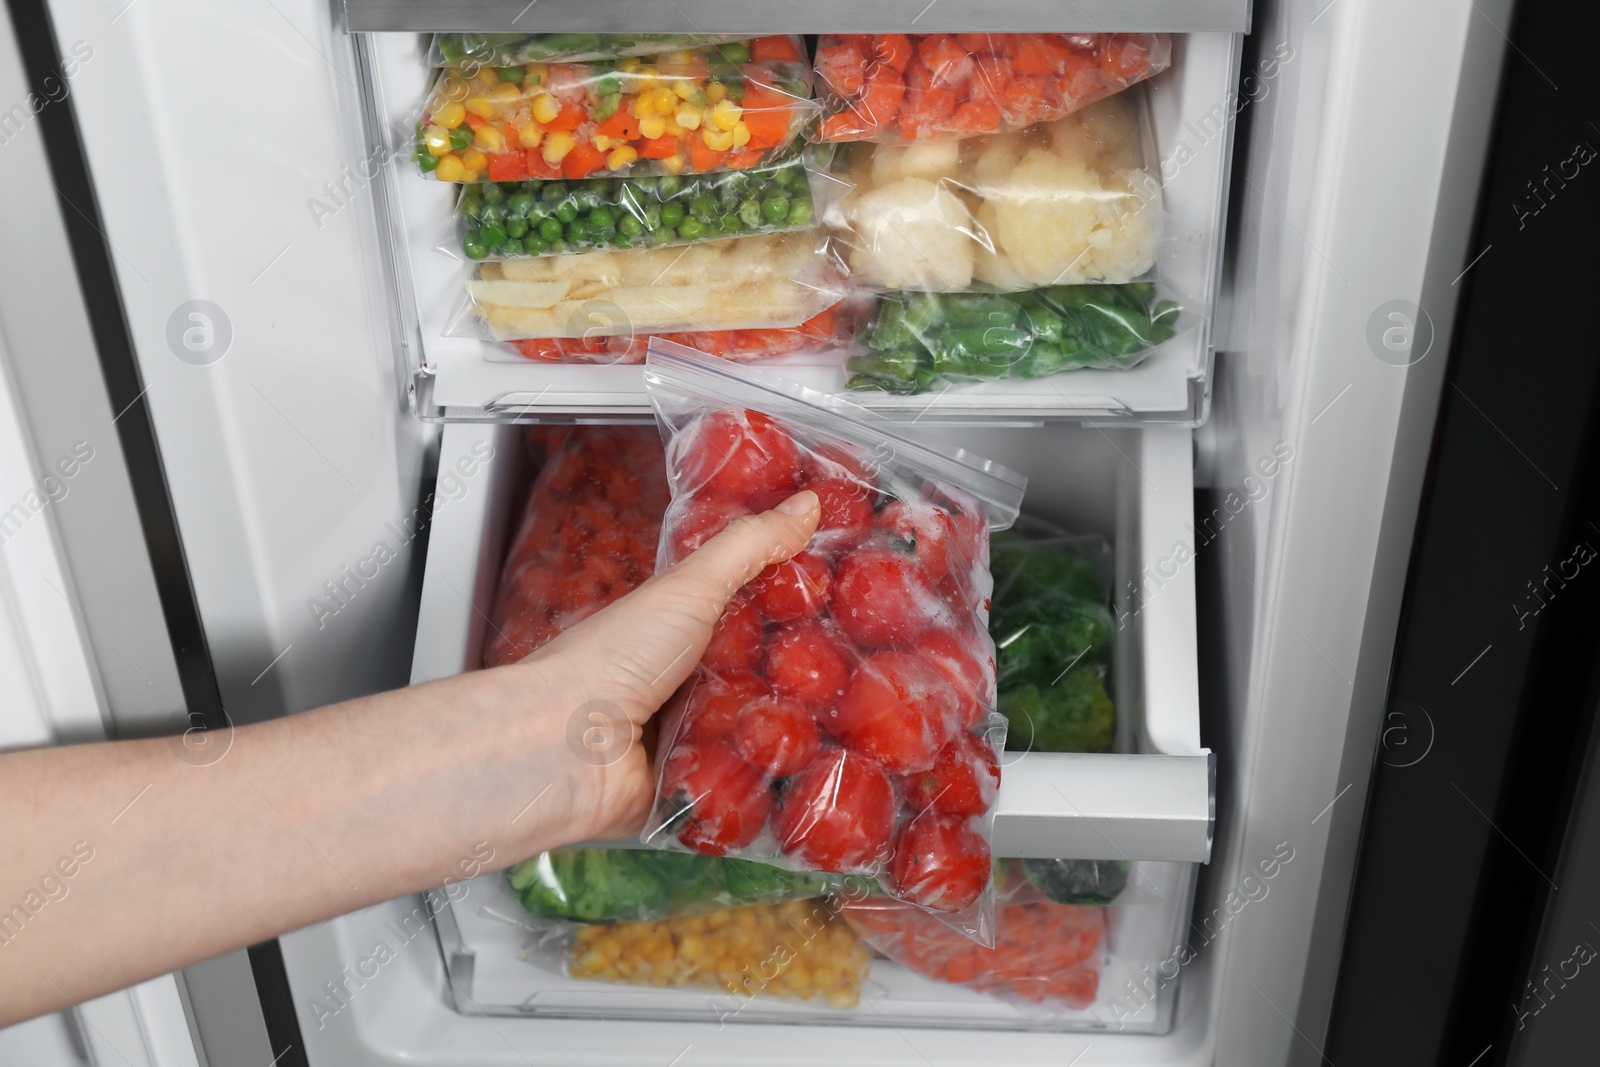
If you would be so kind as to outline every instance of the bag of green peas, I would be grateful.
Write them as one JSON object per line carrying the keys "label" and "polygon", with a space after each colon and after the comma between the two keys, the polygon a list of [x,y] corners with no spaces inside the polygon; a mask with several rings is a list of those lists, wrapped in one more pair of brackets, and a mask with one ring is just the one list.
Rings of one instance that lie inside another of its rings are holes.
{"label": "bag of green peas", "polygon": [[771,165],[710,173],[630,178],[596,178],[578,181],[542,180],[464,185],[457,207],[456,240],[460,252],[470,260],[499,260],[615,249],[648,248],[812,228],[818,221],[814,192],[831,185],[798,156]]}

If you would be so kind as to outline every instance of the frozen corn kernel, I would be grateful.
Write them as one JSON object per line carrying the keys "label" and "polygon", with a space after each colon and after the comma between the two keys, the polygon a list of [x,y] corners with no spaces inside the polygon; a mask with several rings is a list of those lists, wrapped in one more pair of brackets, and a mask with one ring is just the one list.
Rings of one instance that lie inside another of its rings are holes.
{"label": "frozen corn kernel", "polygon": [[448,129],[438,125],[429,125],[424,132],[424,144],[430,154],[436,157],[442,157],[451,151]]}
{"label": "frozen corn kernel", "polygon": [[546,163],[553,166],[561,162],[565,157],[575,146],[576,141],[572,133],[565,131],[559,131],[548,134],[544,139],[542,149],[542,156]]}
{"label": "frozen corn kernel", "polygon": [[491,93],[491,99],[497,102],[506,103],[521,99],[521,89],[519,85],[511,82],[500,82]]}
{"label": "frozen corn kernel", "polygon": [[732,148],[733,142],[733,133],[706,128],[700,131],[702,139],[706,146],[716,151],[726,151]]}
{"label": "frozen corn kernel", "polygon": [[619,61],[618,68],[625,73],[636,73],[642,68],[642,61],[637,57],[625,57]]}
{"label": "frozen corn kernel", "polygon": [[611,170],[618,170],[638,160],[638,151],[630,146],[624,145],[613,150],[607,157],[607,168]]}
{"label": "frozen corn kernel", "polygon": [[592,146],[602,152],[606,152],[610,150],[615,143],[611,137],[604,135],[596,134],[591,137]]}
{"label": "frozen corn kernel", "polygon": [[493,104],[487,97],[481,94],[474,94],[467,97],[464,103],[465,111],[485,119],[490,118],[493,112]]}
{"label": "frozen corn kernel", "polygon": [[447,129],[455,129],[464,121],[466,112],[464,107],[460,102],[452,101],[445,101],[433,114],[434,123]]}
{"label": "frozen corn kernel", "polygon": [[726,98],[727,94],[727,89],[725,85],[720,82],[712,82],[706,87],[705,94],[708,101],[713,104],[720,102]]}
{"label": "frozen corn kernel", "polygon": [[524,148],[533,148],[539,145],[544,134],[533,122],[526,122],[517,127],[518,141],[520,146]]}
{"label": "frozen corn kernel", "polygon": [[546,65],[542,63],[529,63],[524,66],[523,86],[527,87],[530,83],[534,85],[540,85],[544,83],[547,73]]}
{"label": "frozen corn kernel", "polygon": [[481,171],[487,167],[487,156],[483,151],[475,146],[470,146],[460,153],[460,157],[463,164],[469,171]]}
{"label": "frozen corn kernel", "polygon": [[505,136],[501,130],[490,124],[484,124],[474,131],[474,145],[489,154],[499,154],[505,151]]}
{"label": "frozen corn kernel", "polygon": [[533,98],[532,111],[533,118],[541,123],[548,123],[554,120],[560,112],[560,105],[554,96],[548,93],[541,93]]}
{"label": "frozen corn kernel", "polygon": [[695,131],[700,127],[702,119],[701,111],[693,107],[685,106],[679,108],[676,112],[674,118],[677,124],[685,130]]}
{"label": "frozen corn kernel", "polygon": [[677,154],[660,160],[661,167],[666,173],[674,175],[681,174],[684,168],[684,158],[680,155]]}
{"label": "frozen corn kernel", "polygon": [[725,131],[731,131],[740,121],[743,109],[726,99],[722,99],[713,106],[711,117],[712,123],[719,129]]}
{"label": "frozen corn kernel", "polygon": [[466,169],[460,157],[453,152],[440,158],[435,174],[439,180],[447,182],[455,182],[463,180]]}
{"label": "frozen corn kernel", "polygon": [[684,78],[680,78],[673,82],[672,87],[674,94],[681,100],[687,100],[693,95],[696,90],[696,86],[690,79]]}
{"label": "frozen corn kernel", "polygon": [[639,129],[641,136],[652,139],[662,136],[665,132],[666,120],[658,115],[650,114],[640,118]]}
{"label": "frozen corn kernel", "polygon": [[750,133],[745,123],[741,122],[732,129],[733,146],[741,148],[748,144],[750,140]]}

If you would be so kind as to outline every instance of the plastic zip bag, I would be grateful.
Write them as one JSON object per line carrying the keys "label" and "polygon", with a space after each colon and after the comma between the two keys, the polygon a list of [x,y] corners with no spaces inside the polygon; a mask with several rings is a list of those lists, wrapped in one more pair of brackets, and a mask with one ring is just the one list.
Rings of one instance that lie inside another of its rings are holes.
{"label": "plastic zip bag", "polygon": [[507,870],[508,881],[528,911],[545,919],[584,923],[605,923],[650,921],[760,903],[772,904],[815,897],[829,889],[829,880],[821,875],[794,872],[752,861],[649,850],[570,847],[541,853]]}
{"label": "plastic zip bag", "polygon": [[1144,282],[1119,285],[1060,286],[1008,294],[966,293],[890,293],[878,298],[871,320],[852,342],[849,388],[909,394],[926,391],[937,384],[1040,377],[1077,369],[1125,370],[1138,365],[1158,346],[1175,335],[1180,309],[1175,301],[1156,299],[1156,285]]}
{"label": "plastic zip bag", "polygon": [[1087,283],[1123,283],[1143,278],[1155,265],[1164,214],[1160,180],[1147,162],[1156,159],[1142,94],[1128,92],[1059,120],[1010,134],[902,146],[864,145],[840,147],[829,172],[850,190],[827,195],[824,221],[835,230],[856,284],[869,289],[943,292],[1012,291]]}
{"label": "plastic zip bag", "polygon": [[[817,354],[842,353],[862,317],[860,303],[847,298],[794,327],[670,333],[662,335],[662,339],[740,363],[756,362],[801,352]],[[509,343],[522,357],[536,361],[599,364],[638,364],[644,361],[651,337],[638,334],[575,339],[563,338],[528,339]]]}
{"label": "plastic zip bag", "polygon": [[[429,55],[429,66],[474,69],[483,66],[502,66],[554,62],[583,62],[654,54],[740,41],[744,36],[735,34],[621,33],[445,33],[435,34]],[[745,41],[746,54],[762,44],[758,41]]]}
{"label": "plastic zip bag", "polygon": [[1083,1010],[1095,1002],[1106,957],[1107,917],[1104,907],[1056,903],[1032,887],[1016,868],[1022,861],[1009,860],[1002,863],[997,877],[1005,882],[995,904],[995,942],[990,948],[974,945],[926,913],[902,903],[877,896],[844,908],[845,919],[875,951],[927,979],[964,986],[1006,1000],[1055,1009]]}
{"label": "plastic zip bag", "polygon": [[888,34],[826,35],[818,42],[816,76],[824,97],[823,140],[898,143],[962,138],[1013,131],[1077,111],[1165,69],[1171,63],[1171,41],[1166,34]]}
{"label": "plastic zip bag", "polygon": [[816,229],[662,248],[602,251],[480,264],[467,285],[467,303],[447,331],[454,336],[482,336],[502,341],[547,337],[584,338],[687,331],[784,328],[796,326],[838,302],[847,292],[845,273],[824,230]]}
{"label": "plastic zip bag", "polygon": [[442,71],[427,97],[426,110],[416,128],[413,158],[423,172],[443,181],[469,183],[693,173],[748,168],[769,160],[796,139],[818,111],[810,96],[810,73],[797,38],[778,37],[765,59],[750,59],[744,45],[724,45],[660,55],[583,63],[543,63]]}
{"label": "plastic zip bag", "polygon": [[658,795],[641,840],[653,846],[759,859],[795,869],[873,875],[888,892],[934,911],[974,940],[990,939],[990,846],[1004,720],[993,711],[993,647],[987,634],[988,527],[1003,528],[1015,518],[1025,480],[971,454],[924,443],[864,409],[675,345],[654,341],[646,360],[645,384],[668,444],[668,470],[674,498],[664,523],[658,568],[674,563],[740,515],[769,508],[800,488],[812,488],[824,502],[822,524],[807,551],[758,575],[729,606],[707,651],[662,728],[658,757]]}
{"label": "plastic zip bag", "polygon": [[[989,627],[997,648],[998,707],[1008,721],[1007,748],[1014,751],[1111,752],[1116,732],[1116,709],[1107,685],[1112,670],[1116,629],[1109,596],[1110,548],[1101,537],[1071,536],[1044,524],[1032,524],[1034,537],[1011,531],[996,536],[991,545],[991,569],[995,583]],[[1055,897],[1065,903],[1091,902]]]}
{"label": "plastic zip bag", "polygon": [[485,646],[484,665],[490,668],[517,661],[570,627],[635,588],[654,572],[658,534],[668,500],[663,451],[658,435],[649,427],[583,426],[558,429],[535,427],[547,456],[531,488],[522,519],[502,569]]}
{"label": "plastic zip bag", "polygon": [[528,180],[509,188],[493,182],[464,186],[457,206],[456,245],[469,260],[496,260],[614,248],[644,248],[803,229],[818,223],[806,166],[796,153],[789,158],[743,171],[724,171],[703,175],[589,179],[580,183]]}

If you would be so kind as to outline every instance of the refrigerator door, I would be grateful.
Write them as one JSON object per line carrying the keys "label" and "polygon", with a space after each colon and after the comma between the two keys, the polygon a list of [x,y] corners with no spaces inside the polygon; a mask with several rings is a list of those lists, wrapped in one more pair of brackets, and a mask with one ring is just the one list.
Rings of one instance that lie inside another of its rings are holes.
{"label": "refrigerator door", "polygon": [[[1182,977],[1174,1030],[1163,1036],[710,1023],[672,1048],[624,1023],[549,1019],[489,1019],[455,1012],[436,944],[412,933],[420,900],[398,900],[283,937],[279,987],[265,980],[268,1029],[299,1026],[293,1044],[315,1064],[597,1062],[923,1063],[1067,1063],[1090,1054],[1094,1063],[1287,1063],[1321,1045],[1371,754],[1376,738],[1407,550],[1450,326],[1493,91],[1505,6],[1460,0],[1291,2],[1258,5],[1235,93],[1223,87],[1214,106],[1247,137],[1229,188],[1237,227],[1219,329],[1215,416],[1197,436],[1198,524],[1186,546],[1199,590],[1203,741],[1220,752],[1217,836],[1190,939],[1173,961]],[[141,374],[224,704],[240,720],[292,711],[406,681],[437,435],[409,415],[377,213],[358,168],[368,150],[358,61],[338,12],[315,0],[284,0],[256,9],[183,2],[129,5],[113,15],[84,5],[52,4],[59,53],[80,40],[94,49],[72,80],[71,100],[123,313]],[[1384,344],[1392,301],[1407,301],[1400,326],[1431,318],[1434,356],[1404,365],[1408,346]],[[382,541],[396,557],[374,579],[343,585],[348,569]],[[195,348],[182,344],[195,312],[227,327],[228,344]],[[1169,968],[1126,979],[1128,1004],[1170,988]],[[381,968],[369,963],[378,940],[399,947]],[[320,1017],[312,1002],[341,990],[336,1009]],[[334,188],[333,215],[309,208]]]}

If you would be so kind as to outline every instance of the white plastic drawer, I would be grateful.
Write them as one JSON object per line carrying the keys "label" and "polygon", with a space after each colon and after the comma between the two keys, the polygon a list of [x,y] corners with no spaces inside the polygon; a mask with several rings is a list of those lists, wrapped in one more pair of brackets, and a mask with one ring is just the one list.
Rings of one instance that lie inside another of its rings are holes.
{"label": "white plastic drawer", "polygon": [[[1209,857],[1214,813],[1211,758],[1199,738],[1194,569],[1174,556],[1175,546],[1186,543],[1192,511],[1192,445],[1188,430],[1107,431],[1054,425],[1027,432],[972,427],[950,435],[975,451],[1030,475],[1024,510],[1075,531],[1105,534],[1116,546],[1116,693],[1119,716],[1117,754],[1005,753],[994,843],[998,855],[1205,862]],[[517,490],[525,479],[521,428],[451,423],[443,430],[436,507],[429,537],[412,679],[416,683],[478,668]]]}
{"label": "white plastic drawer", "polygon": [[[858,403],[926,423],[1030,423],[1056,421],[1198,425],[1209,411],[1212,333],[1223,234],[1240,37],[1228,32],[1202,32],[1174,36],[1172,67],[1149,82],[1149,97],[1163,188],[1164,236],[1158,270],[1163,290],[1186,307],[1177,334],[1130,371],[1079,370],[1038,380],[983,383],[925,395],[853,394]],[[508,347],[468,337],[446,335],[463,304],[463,287],[472,267],[454,247],[454,186],[423,177],[410,159],[414,125],[428,86],[427,37],[400,33],[355,33],[367,122],[368,158],[380,165],[372,183],[401,364],[417,415],[452,421],[532,421],[574,414],[593,417],[648,414],[640,367],[543,364],[521,359]],[[834,392],[845,387],[840,357],[798,354],[784,359],[785,374],[819,391]],[[1071,22],[1071,4],[1060,15]]]}

